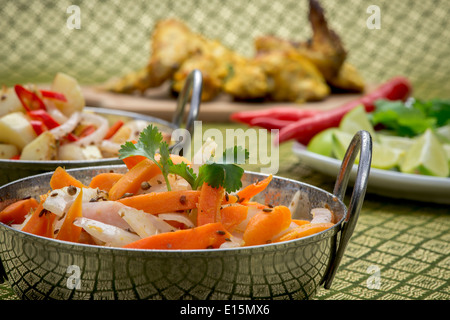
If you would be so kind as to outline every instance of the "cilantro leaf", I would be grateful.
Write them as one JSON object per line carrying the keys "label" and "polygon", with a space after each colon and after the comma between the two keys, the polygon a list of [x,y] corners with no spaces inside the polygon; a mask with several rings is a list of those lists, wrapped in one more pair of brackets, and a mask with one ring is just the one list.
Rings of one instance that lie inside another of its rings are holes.
{"label": "cilantro leaf", "polygon": [[226,149],[223,153],[222,157],[223,158],[219,159],[218,163],[225,163],[244,164],[249,158],[249,154],[248,150],[243,148],[240,146],[234,146],[234,147]]}
{"label": "cilantro leaf", "polygon": [[191,186],[192,187],[194,186],[197,179],[197,175],[194,172],[192,168],[188,167],[188,165],[187,164],[183,162],[179,164],[175,164],[174,165],[172,161],[170,161],[171,163],[169,168],[169,172],[176,175],[180,176],[186,180]]}
{"label": "cilantro leaf", "polygon": [[163,139],[162,135],[159,131],[157,127],[155,127],[151,124],[140,133],[139,139],[137,143],[133,144],[132,142],[128,141],[123,145],[119,151],[119,159],[123,159],[132,156],[139,155],[144,156],[156,162],[155,155],[158,150]]}
{"label": "cilantro leaf", "polygon": [[424,101],[412,99],[406,102],[400,101],[378,100],[375,104],[376,107],[371,116],[372,123],[375,125],[381,124],[387,129],[392,131],[395,135],[413,137],[424,133],[427,129],[440,127],[450,122],[450,101],[442,100],[434,100]]}
{"label": "cilantro leaf", "polygon": [[245,163],[249,156],[249,152],[245,149],[239,146],[234,146],[236,147],[226,149],[223,154],[221,159],[217,162],[208,161],[199,168],[199,175],[194,186],[196,188],[200,187],[205,182],[209,185],[216,188],[221,186],[229,193],[239,190],[242,186],[241,180],[244,170],[235,163]]}
{"label": "cilantro leaf", "polygon": [[[135,144],[128,141],[122,145],[119,151],[119,159],[123,159],[132,156],[140,155],[152,160],[160,169],[167,185],[167,188],[170,192],[171,188],[168,179],[169,168],[171,162],[170,158],[169,147],[167,143],[163,142],[163,138],[162,134],[157,127],[151,124],[140,132],[139,140]],[[160,157],[159,162],[155,157],[159,149]]]}

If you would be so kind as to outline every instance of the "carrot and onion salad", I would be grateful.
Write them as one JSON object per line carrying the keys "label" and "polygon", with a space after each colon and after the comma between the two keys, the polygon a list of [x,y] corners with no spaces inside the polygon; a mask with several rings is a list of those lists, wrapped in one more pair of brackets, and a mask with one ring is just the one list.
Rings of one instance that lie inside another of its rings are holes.
{"label": "carrot and onion salad", "polygon": [[272,179],[272,175],[243,188],[241,180],[244,171],[235,161],[237,157],[227,157],[228,152],[241,153],[248,159],[248,151],[239,147],[226,150],[219,160],[211,158],[200,165],[192,166],[186,158],[169,153],[167,145],[158,129],[151,125],[142,131],[139,140],[123,144],[119,154],[122,159],[133,157],[140,159],[124,173],[107,172],[96,175],[88,182],[82,182],[61,167],[57,168],[51,177],[48,192],[39,196],[38,201],[33,198],[23,199],[9,205],[0,212],[0,222],[20,230],[37,235],[69,242],[138,249],[181,250],[228,248],[261,245],[305,237],[327,229],[335,224],[333,213],[328,208],[315,208],[311,210],[312,221],[294,219],[292,215],[299,199],[294,197],[287,206],[256,202],[254,198],[268,187]]}

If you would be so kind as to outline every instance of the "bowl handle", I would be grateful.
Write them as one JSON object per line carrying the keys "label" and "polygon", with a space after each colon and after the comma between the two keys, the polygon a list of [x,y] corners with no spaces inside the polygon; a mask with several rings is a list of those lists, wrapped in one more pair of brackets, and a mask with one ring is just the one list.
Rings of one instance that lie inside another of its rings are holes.
{"label": "bowl handle", "polygon": [[7,281],[7,275],[3,266],[3,264],[1,260],[1,257],[0,260],[0,284],[1,284]]}
{"label": "bowl handle", "polygon": [[180,95],[177,101],[177,108],[175,112],[172,120],[172,124],[176,126],[176,128],[180,128],[182,120],[184,116],[185,107],[189,98],[191,96],[189,113],[186,122],[185,128],[192,136],[194,127],[194,122],[197,120],[199,112],[201,100],[203,83],[203,79],[201,71],[194,69],[188,76],[185,83]]}
{"label": "bowl handle", "polygon": [[346,218],[342,223],[340,237],[338,247],[335,253],[328,270],[324,279],[326,289],[330,288],[335,275],[337,271],[347,245],[354,231],[363,202],[366,191],[371,166],[372,154],[372,139],[370,135],[367,131],[361,130],[356,133],[351,142],[348,148],[341,165],[334,188],[333,194],[343,202],[347,186],[351,171],[359,151],[360,155],[357,173],[352,194],[350,200]]}

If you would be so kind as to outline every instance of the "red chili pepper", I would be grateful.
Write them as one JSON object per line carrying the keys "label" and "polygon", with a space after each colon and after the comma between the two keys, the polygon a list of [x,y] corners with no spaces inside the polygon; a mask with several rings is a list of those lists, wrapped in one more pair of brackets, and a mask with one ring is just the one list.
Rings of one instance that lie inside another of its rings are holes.
{"label": "red chili pepper", "polygon": [[231,115],[230,119],[233,121],[249,124],[253,119],[258,118],[269,118],[281,120],[291,121],[295,121],[315,115],[323,111],[314,109],[306,109],[291,107],[274,107],[260,110],[236,112]]}
{"label": "red chili pepper", "polygon": [[268,130],[276,129],[280,129],[294,122],[295,121],[276,119],[277,118],[263,117],[258,117],[250,120],[248,124],[251,126],[256,126],[264,128]]}
{"label": "red chili pepper", "polygon": [[[32,110],[28,112],[28,115],[33,119],[30,121],[41,121],[46,128],[50,130],[59,126],[61,125],[45,110],[38,109],[40,110]],[[79,139],[74,134],[70,133],[66,136],[66,139],[72,142],[76,141]]]}
{"label": "red chili pepper", "polygon": [[92,125],[89,125],[85,127],[78,136],[78,138],[81,138],[87,136],[96,131],[96,127]]}
{"label": "red chili pepper", "polygon": [[380,99],[397,100],[403,100],[407,98],[411,91],[411,84],[406,78],[400,77],[395,77],[379,87],[372,92],[366,95],[361,98],[345,104],[335,109],[322,112],[314,116],[294,122],[281,129],[278,136],[278,144],[292,139],[296,139],[302,144],[306,145],[314,135],[328,128],[339,126],[341,120],[347,112],[360,105],[364,105],[366,112],[372,112],[375,108],[375,102]]}
{"label": "red chili pepper", "polygon": [[32,110],[28,112],[28,113],[31,118],[41,120],[48,129],[50,130],[61,125],[45,110],[40,109],[36,110]]}
{"label": "red chili pepper", "polygon": [[123,126],[124,122],[125,121],[119,120],[118,120],[110,127],[104,138],[105,140],[110,138]]}
{"label": "red chili pepper", "polygon": [[38,136],[43,133],[43,132],[47,130],[46,126],[44,125],[43,121],[35,119],[31,119],[33,120],[30,120],[30,123],[33,128],[33,129]]}
{"label": "red chili pepper", "polygon": [[67,139],[72,142],[77,141],[80,139],[75,135],[71,133],[70,132],[67,136]]}
{"label": "red chili pepper", "polygon": [[58,92],[46,90],[40,90],[40,92],[44,98],[54,99],[57,100],[65,102],[67,102],[67,100],[64,94]]}
{"label": "red chili pepper", "polygon": [[14,89],[17,95],[23,106],[27,111],[38,110],[46,110],[46,106],[42,100],[36,93],[29,90],[20,85],[15,85]]}

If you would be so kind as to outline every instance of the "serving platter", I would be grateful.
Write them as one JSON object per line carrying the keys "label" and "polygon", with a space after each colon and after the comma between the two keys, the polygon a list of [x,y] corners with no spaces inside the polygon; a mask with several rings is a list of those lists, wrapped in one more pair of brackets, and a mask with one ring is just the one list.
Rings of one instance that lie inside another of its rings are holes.
{"label": "serving platter", "polygon": [[[408,174],[390,170],[386,170],[371,168],[367,192],[393,198],[405,199],[444,204],[450,204],[450,178],[444,178],[413,174]],[[320,172],[334,177],[338,174],[341,163],[339,160],[314,153],[307,150],[305,146],[296,141],[293,146],[293,152],[300,158],[303,163]],[[354,182],[357,169],[355,165],[350,176],[350,183]]]}

